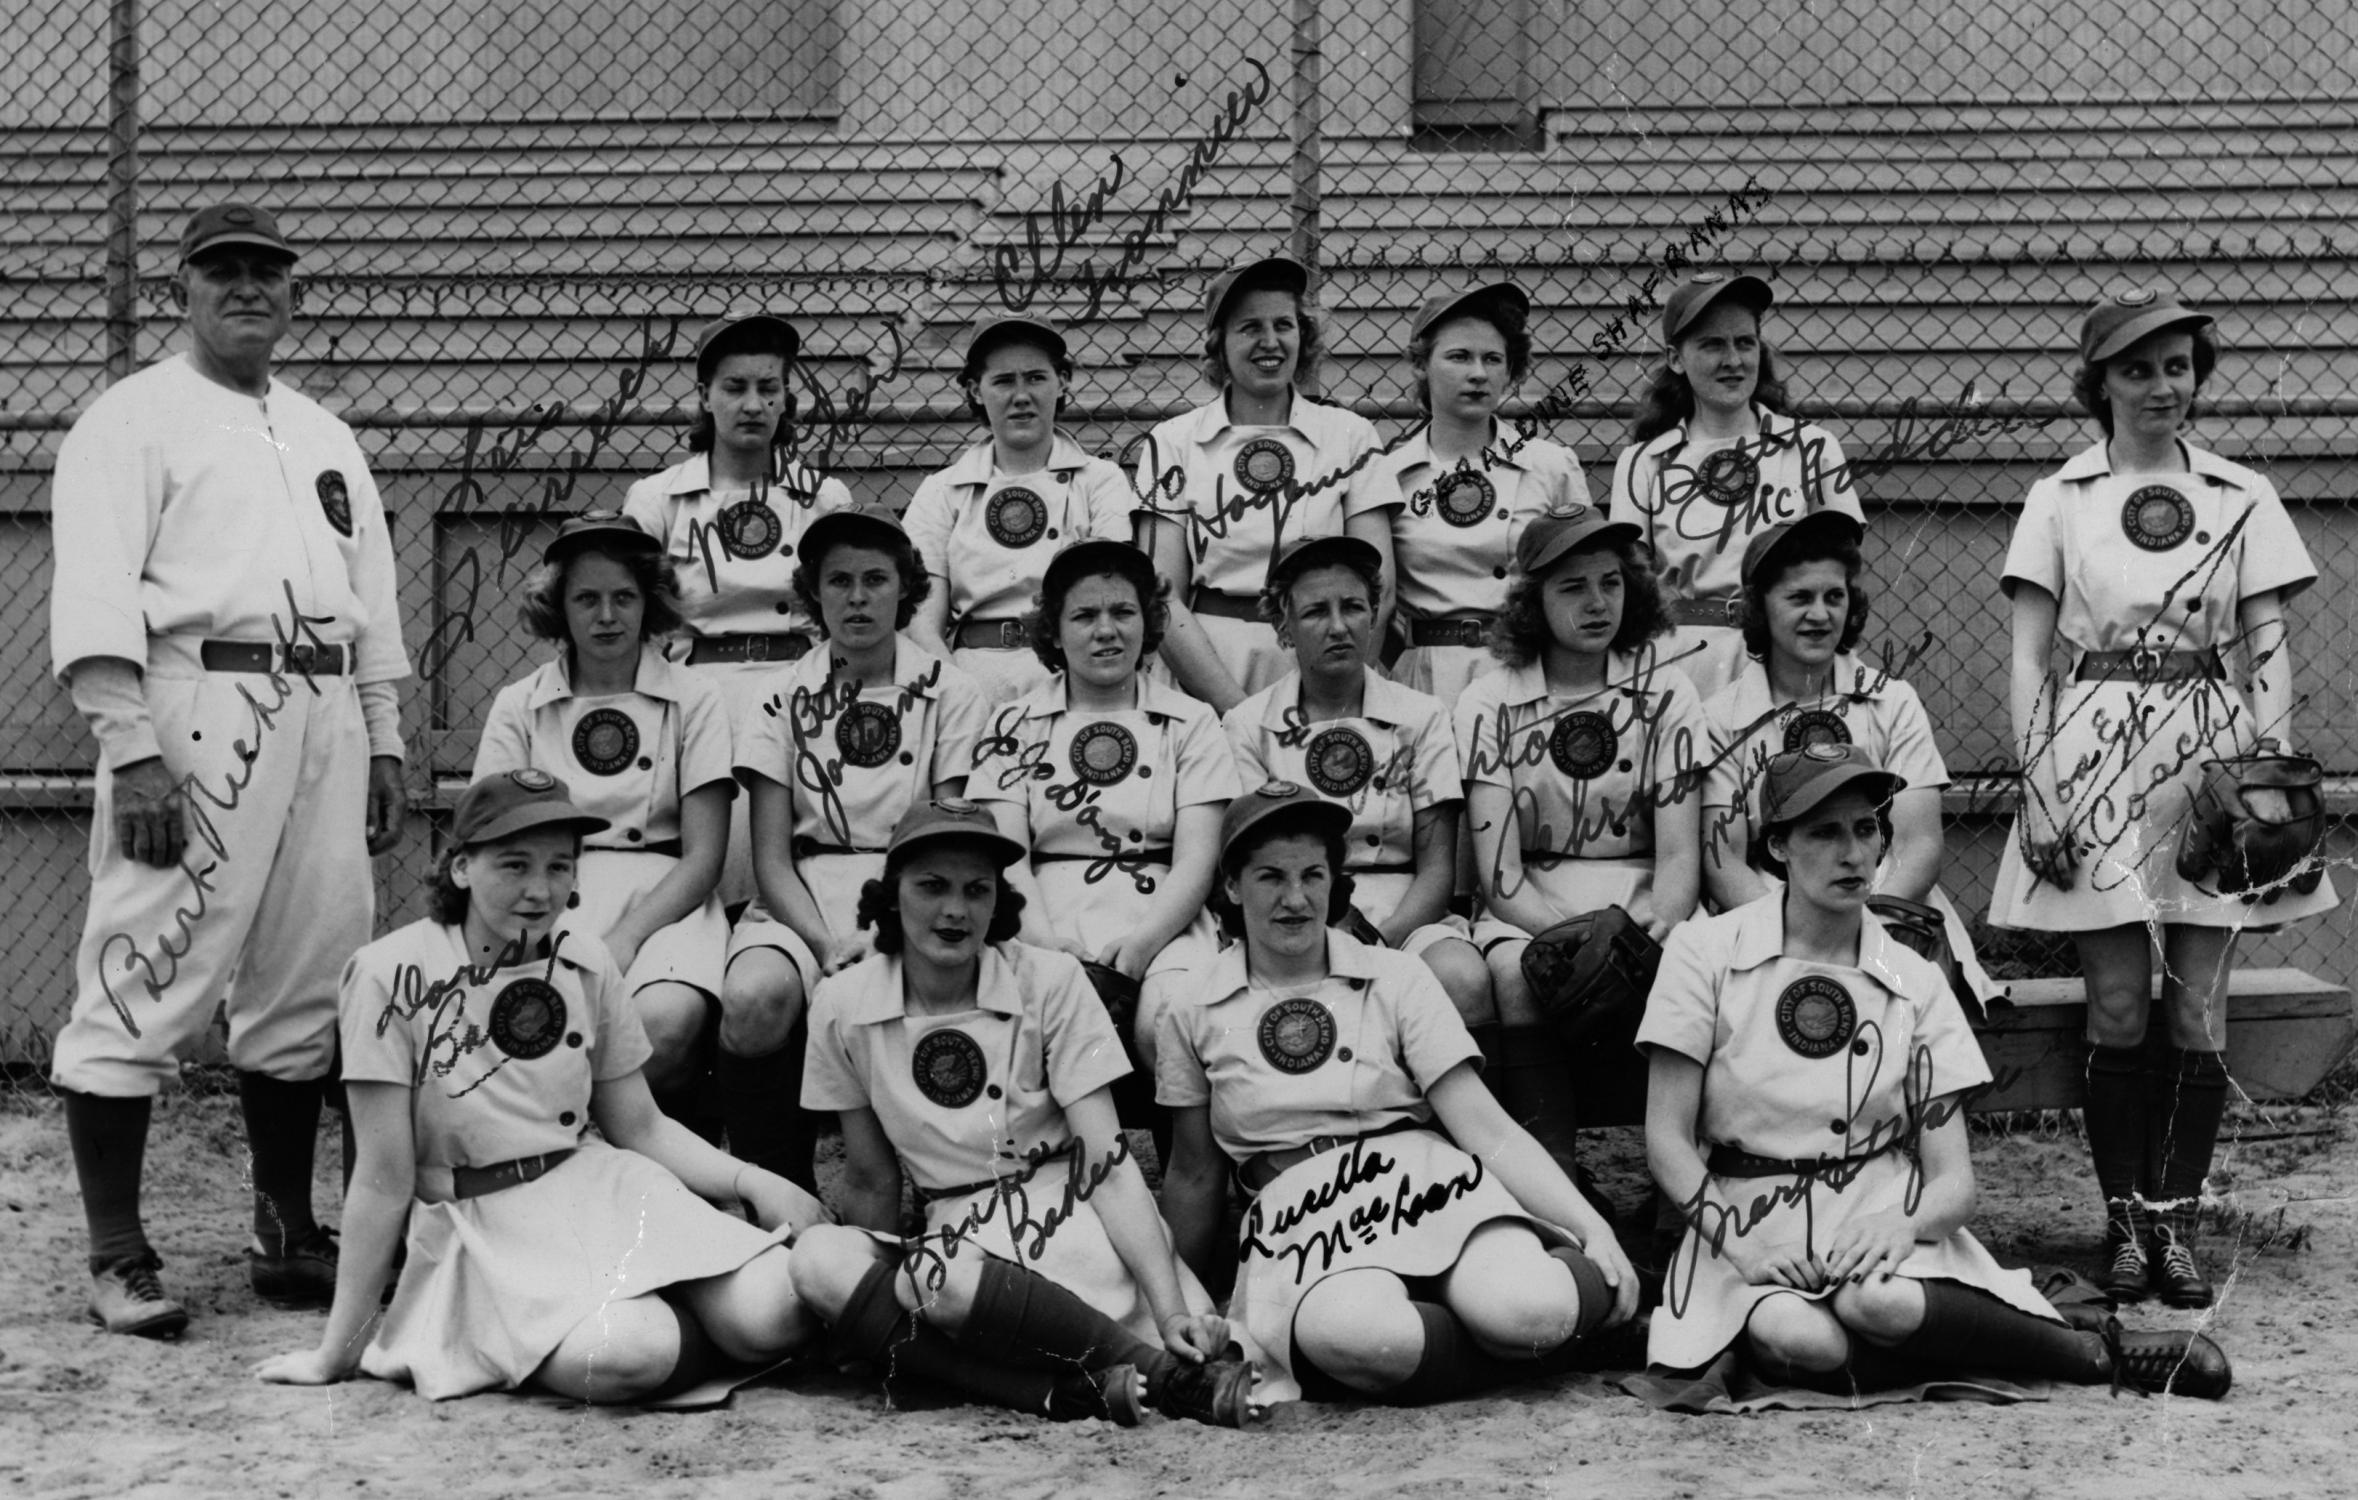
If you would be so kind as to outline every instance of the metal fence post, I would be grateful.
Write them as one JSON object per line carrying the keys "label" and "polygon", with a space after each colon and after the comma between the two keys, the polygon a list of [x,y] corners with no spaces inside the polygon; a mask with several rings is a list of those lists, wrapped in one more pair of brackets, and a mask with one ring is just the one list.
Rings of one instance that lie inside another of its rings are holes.
{"label": "metal fence post", "polygon": [[[1312,281],[1312,301],[1315,306],[1320,243],[1323,29],[1320,0],[1293,0],[1291,49],[1295,66],[1291,85],[1290,154],[1290,253],[1310,270]],[[1319,373],[1314,363],[1300,371],[1297,383],[1303,394],[1316,400],[1320,393]]]}
{"label": "metal fence post", "polygon": [[106,245],[107,337],[106,372],[110,383],[132,374],[137,360],[138,211],[141,0],[112,0],[110,24],[108,201]]}

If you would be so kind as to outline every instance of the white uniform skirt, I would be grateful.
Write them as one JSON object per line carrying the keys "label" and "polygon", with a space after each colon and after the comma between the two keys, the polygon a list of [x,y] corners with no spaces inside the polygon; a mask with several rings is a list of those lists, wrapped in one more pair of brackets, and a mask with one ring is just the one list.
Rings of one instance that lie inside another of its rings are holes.
{"label": "white uniform skirt", "polygon": [[[1413,884],[1414,872],[1385,871],[1369,872],[1353,871],[1354,905],[1373,922],[1381,924],[1394,912]],[[1419,926],[1410,932],[1401,945],[1401,951],[1414,956],[1437,942],[1452,939],[1467,940],[1472,928],[1464,918],[1446,914],[1441,920]]]}
{"label": "white uniform skirt", "polygon": [[952,664],[972,677],[981,685],[986,702],[994,706],[1012,704],[1049,681],[1051,675],[1036,653],[1027,646],[1015,649],[953,648]]}
{"label": "white uniform skirt", "polygon": [[777,1242],[775,1236],[704,1202],[660,1164],[589,1138],[567,1160],[539,1179],[470,1199],[412,1204],[407,1237],[407,1257],[394,1298],[361,1363],[376,1378],[409,1381],[423,1395],[437,1400],[521,1385],[573,1330],[613,1303],[734,1271]]}
{"label": "white uniform skirt", "polygon": [[[2019,817],[2005,849],[1994,888],[1990,920],[1996,925],[2045,931],[2075,932],[2151,922],[2239,928],[2269,926],[2331,910],[2339,903],[2329,878],[2306,897],[2285,890],[2272,902],[2247,904],[2241,897],[2207,892],[2179,875],[2175,863],[2181,833],[2207,761],[2247,751],[2251,746],[2250,713],[2239,696],[2218,683],[2154,684],[2097,681],[2074,683],[2062,694],[2056,713],[2057,733],[2047,759],[2069,771],[2086,760],[2092,768],[2076,777],[2074,787],[2096,789],[2066,801],[2087,811],[2072,831],[2080,842],[2090,844],[2069,891],[2031,878],[2022,858]],[[2134,721],[2142,732],[2124,737],[2119,727]],[[2131,799],[2142,791],[2143,803],[2132,818]],[[2112,732],[2099,736],[2098,719]]]}
{"label": "white uniform skirt", "polygon": [[[731,936],[717,891],[692,913],[648,936],[624,979],[629,994],[661,981],[692,985],[714,998],[718,998]],[[581,855],[576,890],[580,905],[564,913],[559,930],[599,937],[611,929],[630,905],[679,865],[679,858],[661,853],[588,848]]]}
{"label": "white uniform skirt", "polygon": [[[1708,1178],[1710,1203],[1730,1205],[1727,1215],[1706,1207],[1707,1232],[1691,1224],[1667,1271],[1664,1305],[1653,1314],[1648,1341],[1648,1366],[1684,1370],[1705,1367],[1736,1342],[1755,1306],[1772,1295],[1798,1295],[1817,1302],[1833,1296],[1834,1287],[1811,1293],[1747,1283],[1725,1256],[1713,1252],[1713,1234],[1722,1246],[1738,1241],[1754,1253],[1826,1254],[1840,1228],[1853,1219],[1901,1207],[1910,1190],[1911,1166],[1905,1153],[1893,1150],[1866,1161],[1855,1179],[1839,1187],[1793,1175]],[[1949,1280],[1987,1292],[2023,1312],[2060,1322],[2053,1309],[2035,1290],[2028,1271],[2003,1269],[1968,1231],[1960,1228],[1941,1241],[1919,1245],[1898,1272],[1917,1280]]]}
{"label": "white uniform skirt", "polygon": [[[748,714],[760,711],[760,705],[779,692],[790,662],[710,662],[690,669],[700,674],[721,693],[734,743]],[[751,862],[749,800],[741,795],[731,800],[729,841],[716,896],[725,909],[757,898]],[[676,642],[674,661],[685,663],[686,647]]]}
{"label": "white uniform skirt", "polygon": [[1198,612],[1195,617],[1199,629],[1227,671],[1246,695],[1256,694],[1296,669],[1295,655],[1279,644],[1273,627],[1266,622],[1231,618]]}
{"label": "white uniform skirt", "polygon": [[[883,875],[884,855],[848,852],[844,854],[814,854],[797,861],[797,870],[808,890],[836,932],[847,934],[857,931],[856,916],[859,894],[867,881]],[[758,903],[744,914],[725,947],[728,960],[747,950],[768,947],[783,951],[797,967],[807,996],[820,980],[824,955],[818,954],[793,930],[769,915]]]}
{"label": "white uniform skirt", "polygon": [[1397,683],[1433,697],[1452,708],[1462,690],[1479,677],[1499,668],[1502,662],[1486,647],[1455,645],[1409,647],[1394,662],[1388,674]]}
{"label": "white uniform skirt", "polygon": [[[1618,858],[1564,858],[1542,865],[1525,864],[1523,878],[1562,920],[1613,905],[1628,909],[1639,896],[1650,893],[1654,870],[1653,855]],[[1473,941],[1484,953],[1501,941],[1526,940],[1536,935],[1486,912],[1473,926]]]}
{"label": "white uniform skirt", "polygon": [[[1042,917],[1056,934],[1084,945],[1093,957],[1110,944],[1138,930],[1157,893],[1139,892],[1130,874],[1121,868],[1107,869],[1096,882],[1086,878],[1095,862],[1077,857],[1038,860],[1032,868],[1042,896]],[[1221,946],[1216,922],[1207,905],[1148,965],[1148,975],[1208,967]],[[1171,878],[1168,864],[1153,866],[1144,872],[1159,882]]]}
{"label": "white uniform skirt", "polygon": [[1265,1378],[1257,1398],[1266,1401],[1298,1400],[1302,1390],[1292,1362],[1295,1311],[1309,1290],[1330,1274],[1377,1268],[1405,1278],[1436,1277],[1453,1267],[1475,1230],[1500,1219],[1529,1223],[1550,1246],[1572,1243],[1563,1230],[1533,1218],[1483,1164],[1431,1130],[1411,1129],[1364,1139],[1353,1146],[1322,1152],[1286,1170],[1260,1190],[1247,1211],[1239,1239],[1240,1268],[1228,1315],[1265,1354]]}

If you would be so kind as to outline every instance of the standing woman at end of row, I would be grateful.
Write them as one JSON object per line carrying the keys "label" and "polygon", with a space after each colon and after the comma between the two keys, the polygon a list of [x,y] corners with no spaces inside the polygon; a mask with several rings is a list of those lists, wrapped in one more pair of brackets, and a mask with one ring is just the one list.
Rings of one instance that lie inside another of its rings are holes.
{"label": "standing woman at end of row", "polygon": [[1581,465],[1570,450],[1546,439],[1509,432],[1497,412],[1530,372],[1533,350],[1528,296],[1512,283],[1500,282],[1428,299],[1412,324],[1407,349],[1413,393],[1428,417],[1425,427],[1354,475],[1346,507],[1348,533],[1376,547],[1387,584],[1373,632],[1379,643],[1396,627],[1407,648],[1390,667],[1392,680],[1450,703],[1469,681],[1497,665],[1488,648],[1505,602],[1515,539],[1531,520],[1588,501]]}
{"label": "standing woman at end of row", "polygon": [[1011,703],[1049,679],[1034,651],[1027,616],[1050,558],[1065,546],[1094,537],[1129,542],[1135,501],[1127,479],[1113,462],[1090,455],[1056,425],[1076,369],[1065,337],[1046,322],[1018,318],[998,320],[980,329],[969,343],[959,379],[971,412],[989,425],[989,437],[920,483],[902,518],[934,584],[908,627],[910,638],[972,674],[993,703]]}
{"label": "standing woman at end of row", "polygon": [[1865,522],[1841,447],[1829,432],[1785,414],[1787,394],[1761,323],[1775,295],[1760,277],[1700,271],[1671,295],[1663,312],[1665,359],[1642,394],[1630,444],[1617,460],[1608,506],[1614,518],[1640,525],[1677,631],[1661,650],[1708,697],[1733,679],[1743,663],[1740,562],[1750,538],[1759,531],[1825,508]]}
{"label": "standing woman at end of row", "polygon": [[1276,255],[1233,268],[1214,280],[1207,294],[1205,372],[1221,390],[1216,400],[1153,428],[1136,461],[1137,539],[1171,587],[1171,622],[1162,657],[1181,687],[1222,713],[1284,674],[1290,664],[1258,607],[1270,566],[1287,542],[1343,531],[1343,501],[1355,466],[1380,446],[1373,425],[1346,409],[1310,400],[1296,389],[1296,376],[1320,350],[1320,325],[1307,309],[1308,272],[1298,261]]}
{"label": "standing woman at end of row", "polygon": [[[2012,608],[2011,719],[2023,773],[2022,806],[1992,893],[1993,924],[2072,934],[2085,977],[2090,1044],[2084,1121],[2106,1217],[2106,1290],[2129,1301],[2156,1289],[2173,1306],[2209,1306],[2214,1290],[2195,1257],[2194,1232],[2229,1085],[2223,1062],[2228,984],[2238,929],[2319,914],[2338,901],[2316,866],[2267,892],[2233,893],[2181,872],[2180,843],[2207,760],[2292,744],[2293,668],[2282,605],[2315,581],[2317,570],[2267,478],[2185,442],[2180,433],[2218,359],[2211,319],[2140,288],[2098,304],[2083,322],[2074,392],[2104,436],[2032,488],[2010,541],[2001,584]],[[2167,1046],[2147,1048],[2156,940]],[[2050,674],[2050,657],[2059,637],[2071,659],[2061,680]],[[2225,655],[2238,651],[2244,689],[2229,684]]]}

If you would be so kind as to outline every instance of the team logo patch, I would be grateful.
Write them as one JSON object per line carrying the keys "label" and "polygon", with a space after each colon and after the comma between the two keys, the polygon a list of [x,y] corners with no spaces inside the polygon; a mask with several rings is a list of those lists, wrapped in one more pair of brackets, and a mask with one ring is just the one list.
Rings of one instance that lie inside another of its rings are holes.
{"label": "team logo patch", "polygon": [[988,499],[985,517],[986,529],[994,541],[1006,549],[1029,547],[1045,534],[1047,523],[1047,508],[1043,499],[1029,488],[1009,487],[997,492]]}
{"label": "team logo patch", "polygon": [[545,770],[528,767],[507,772],[511,783],[529,793],[544,793],[558,787],[557,779]]}
{"label": "team logo patch", "polygon": [[1475,526],[1490,515],[1496,504],[1496,489],[1485,475],[1467,470],[1458,470],[1439,479],[1436,492],[1436,507],[1442,519],[1451,526],[1462,528]]}
{"label": "team logo patch", "polygon": [[563,996],[553,985],[539,978],[518,979],[503,988],[493,1002],[489,1029],[492,1041],[511,1057],[522,1061],[540,1058],[555,1048],[566,1030],[567,1010]]}
{"label": "team logo patch", "polygon": [[777,514],[765,500],[750,498],[725,508],[718,519],[719,538],[725,550],[732,556],[742,560],[754,560],[774,554],[783,540],[783,525]]}
{"label": "team logo patch", "polygon": [[979,1097],[984,1089],[987,1073],[984,1056],[978,1044],[962,1030],[945,1029],[929,1032],[918,1041],[912,1053],[912,1078],[921,1093],[938,1106],[954,1109],[966,1107]]}
{"label": "team logo patch", "polygon": [[2171,486],[2157,484],[2141,487],[2129,496],[2122,509],[2122,527],[2127,538],[2142,550],[2160,552],[2175,548],[2190,535],[2194,527],[2193,508],[2183,493]]}
{"label": "team logo patch", "polygon": [[1251,440],[1237,454],[1233,468],[1235,478],[1242,487],[1257,495],[1275,492],[1291,481],[1295,473],[1295,458],[1285,445],[1273,439],[1264,437]]}
{"label": "team logo patch", "polygon": [[845,760],[858,767],[873,768],[883,765],[899,750],[902,736],[898,716],[891,710],[879,704],[862,701],[853,703],[839,719],[835,733],[837,748]]}
{"label": "team logo patch", "polygon": [[1777,1003],[1776,1020],[1779,1036],[1793,1052],[1813,1060],[1828,1057],[1849,1044],[1856,1029],[1856,1010],[1850,995],[1840,983],[1828,977],[1813,975],[1796,980],[1783,991]]}
{"label": "team logo patch", "polygon": [[1618,734],[1605,714],[1590,711],[1565,715],[1550,737],[1548,752],[1559,772],[1576,779],[1589,781],[1614,765],[1618,749]]}
{"label": "team logo patch", "polygon": [[1758,457],[1740,445],[1719,450],[1706,457],[1697,472],[1697,486],[1705,498],[1725,508],[1749,502],[1758,489],[1760,475]]}
{"label": "team logo patch", "polygon": [[1794,715],[1788,722],[1784,734],[1783,746],[1786,751],[1801,750],[1814,745],[1847,745],[1854,742],[1843,718],[1832,711],[1824,709],[1810,709]]}
{"label": "team logo patch", "polygon": [[1130,774],[1138,759],[1137,742],[1128,729],[1118,724],[1099,722],[1086,726],[1075,734],[1070,748],[1070,761],[1073,772],[1083,781],[1096,786],[1107,786],[1120,782]]}
{"label": "team logo patch", "polygon": [[1332,1014],[1316,1000],[1302,997],[1283,1000],[1265,1012],[1257,1028],[1260,1051],[1271,1065],[1288,1074],[1301,1074],[1313,1070],[1327,1060],[1335,1046],[1336,1028]]}
{"label": "team logo patch", "polygon": [[354,532],[347,481],[339,470],[329,469],[321,472],[314,483],[326,518],[340,535],[351,537]]}
{"label": "team logo patch", "polygon": [[585,714],[577,723],[572,738],[573,757],[585,770],[600,776],[614,775],[626,769],[638,756],[639,736],[634,720],[620,710],[605,706]]}
{"label": "team logo patch", "polygon": [[1372,778],[1375,758],[1369,742],[1355,730],[1337,726],[1321,732],[1311,742],[1306,755],[1306,771],[1316,790],[1329,797],[1347,797],[1359,791]]}

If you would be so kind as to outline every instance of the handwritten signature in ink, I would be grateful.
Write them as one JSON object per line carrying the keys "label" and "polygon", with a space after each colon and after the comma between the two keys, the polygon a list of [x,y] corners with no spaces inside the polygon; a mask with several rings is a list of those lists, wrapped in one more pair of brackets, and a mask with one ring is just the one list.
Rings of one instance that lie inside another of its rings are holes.
{"label": "handwritten signature in ink", "polygon": [[1056,1198],[1035,1214],[1028,1188],[1045,1166],[1073,1155],[1071,1142],[1032,1153],[1016,1173],[998,1178],[960,1220],[912,1238],[904,1246],[909,1259],[923,1267],[909,1273],[935,1291],[946,1281],[949,1263],[963,1245],[994,1220],[1004,1217],[1009,1243],[1020,1258],[1038,1261],[1053,1236],[1131,1155],[1126,1138],[1119,1138],[1103,1157],[1068,1173]]}
{"label": "handwritten signature in ink", "polygon": [[1423,1187],[1402,1171],[1388,1200],[1379,1190],[1345,1211],[1344,1201],[1361,1188],[1379,1184],[1397,1169],[1394,1161],[1362,1139],[1335,1153],[1335,1166],[1327,1179],[1304,1191],[1299,1200],[1266,1212],[1266,1193],[1248,1208],[1239,1245],[1240,1259],[1291,1260],[1298,1283],[1312,1270],[1329,1271],[1338,1258],[1417,1227],[1424,1218],[1473,1193],[1485,1181],[1486,1169],[1479,1157],[1468,1157],[1470,1168]]}

